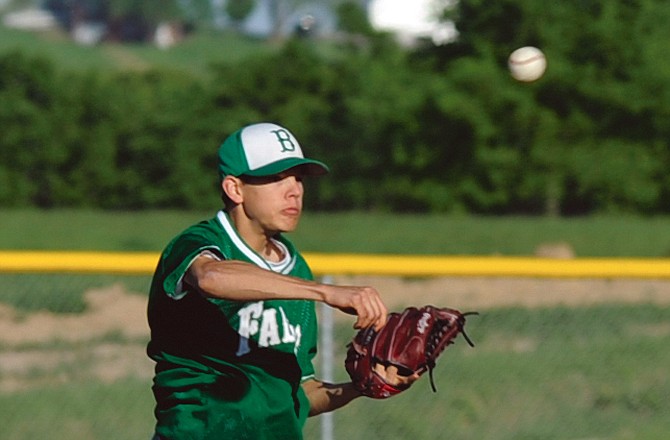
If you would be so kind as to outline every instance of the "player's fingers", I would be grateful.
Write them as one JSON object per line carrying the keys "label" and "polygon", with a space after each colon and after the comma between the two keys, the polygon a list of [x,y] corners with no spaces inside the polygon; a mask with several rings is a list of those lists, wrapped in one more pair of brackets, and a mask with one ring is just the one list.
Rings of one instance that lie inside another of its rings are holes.
{"label": "player's fingers", "polygon": [[384,325],[386,323],[388,311],[385,305],[382,300],[380,295],[377,291],[373,289],[370,293],[368,298],[369,302],[370,318],[370,325],[374,327],[376,330],[380,330]]}
{"label": "player's fingers", "polygon": [[388,311],[376,289],[370,287],[348,286],[328,286],[324,300],[328,304],[346,313],[352,314],[357,316],[354,328],[359,329],[373,327],[378,330],[385,324],[387,317]]}
{"label": "player's fingers", "polygon": [[385,367],[381,364],[376,364],[373,368],[386,382],[394,386],[403,387],[408,387],[412,385],[415,381],[419,379],[420,374],[416,372],[408,376],[405,376],[399,373],[397,366],[391,365]]}
{"label": "player's fingers", "polygon": [[372,308],[366,296],[367,296],[363,290],[361,290],[354,295],[352,299],[354,307],[356,311],[357,319],[354,325],[354,329],[361,329],[366,328],[371,326],[372,319],[371,316],[373,315]]}
{"label": "player's fingers", "polygon": [[377,330],[382,328],[386,321],[388,311],[379,294],[375,289],[367,287],[362,289],[356,303],[356,307],[358,318],[354,326],[356,328],[364,328],[373,327]]}
{"label": "player's fingers", "polygon": [[380,300],[380,315],[377,321],[377,326],[378,324],[377,330],[381,330],[382,327],[387,323],[389,311],[385,304]]}
{"label": "player's fingers", "polygon": [[372,326],[378,331],[385,325],[387,320],[388,310],[385,305],[382,301],[378,294],[372,301],[372,306],[374,313],[372,322]]}

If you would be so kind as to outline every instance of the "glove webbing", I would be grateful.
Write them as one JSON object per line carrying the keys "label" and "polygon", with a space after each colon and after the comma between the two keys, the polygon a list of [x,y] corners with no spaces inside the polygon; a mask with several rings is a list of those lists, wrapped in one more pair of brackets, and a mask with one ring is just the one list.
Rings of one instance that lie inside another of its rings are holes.
{"label": "glove webbing", "polygon": [[[436,349],[444,334],[451,328],[448,320],[440,320],[437,326],[438,330],[432,333],[427,345],[426,352],[426,364],[429,374],[429,379],[433,392],[437,392],[437,391],[434,381],[433,370],[436,364],[435,359],[439,353],[435,353]],[[478,315],[478,312],[466,312],[456,322],[459,332],[463,334],[464,338],[471,347],[474,347],[474,344],[468,336],[464,329],[464,317],[468,315]],[[442,351],[449,345],[453,344],[453,339],[446,343],[440,351]]]}

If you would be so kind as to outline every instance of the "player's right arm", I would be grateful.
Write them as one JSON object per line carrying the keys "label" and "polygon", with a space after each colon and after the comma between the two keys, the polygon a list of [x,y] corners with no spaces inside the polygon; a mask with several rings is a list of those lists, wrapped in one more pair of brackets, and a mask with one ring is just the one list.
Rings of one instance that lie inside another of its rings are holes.
{"label": "player's right arm", "polygon": [[299,299],[320,301],[347,313],[358,316],[353,328],[365,328],[374,326],[378,330],[385,324],[388,311],[377,290],[371,287],[351,286],[339,286],[324,284],[284,275],[260,268],[253,264],[235,260],[219,260],[206,256],[200,256],[191,263],[184,281],[205,296],[233,301],[245,302],[278,299]]}

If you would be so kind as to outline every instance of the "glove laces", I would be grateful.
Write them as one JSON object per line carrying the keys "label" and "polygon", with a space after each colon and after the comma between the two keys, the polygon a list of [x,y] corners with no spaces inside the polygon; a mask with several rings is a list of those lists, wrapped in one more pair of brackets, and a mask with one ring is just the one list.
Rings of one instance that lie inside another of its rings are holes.
{"label": "glove laces", "polygon": [[[426,366],[428,370],[431,387],[433,392],[437,392],[434,380],[433,371],[436,364],[435,359],[433,355],[437,347],[443,336],[450,327],[449,322],[445,319],[442,325],[439,326],[439,330],[432,334],[426,352]],[[462,314],[462,317],[455,321],[460,333],[462,333],[464,338],[470,347],[474,347],[474,344],[465,331],[464,326],[464,317],[470,315],[479,315],[479,312],[468,312]],[[453,344],[453,340],[449,340],[443,349],[448,345]]]}

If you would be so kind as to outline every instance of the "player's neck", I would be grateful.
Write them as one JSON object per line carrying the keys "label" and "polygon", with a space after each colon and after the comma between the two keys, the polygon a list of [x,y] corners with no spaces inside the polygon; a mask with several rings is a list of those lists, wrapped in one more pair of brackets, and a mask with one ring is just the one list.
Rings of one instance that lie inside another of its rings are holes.
{"label": "player's neck", "polygon": [[230,212],[230,217],[241,238],[245,241],[247,245],[267,261],[274,262],[282,261],[285,256],[283,249],[279,246],[273,238],[277,233],[265,231],[253,222],[249,221],[245,216],[240,216],[238,212]]}
{"label": "player's neck", "polygon": [[276,240],[269,238],[264,249],[260,254],[266,260],[275,263],[282,261],[286,256],[284,251],[282,247],[277,244]]}
{"label": "player's neck", "polygon": [[263,258],[267,261],[272,262],[280,262],[285,258],[285,254],[283,250],[271,236],[256,236],[251,239],[245,238],[246,243]]}

